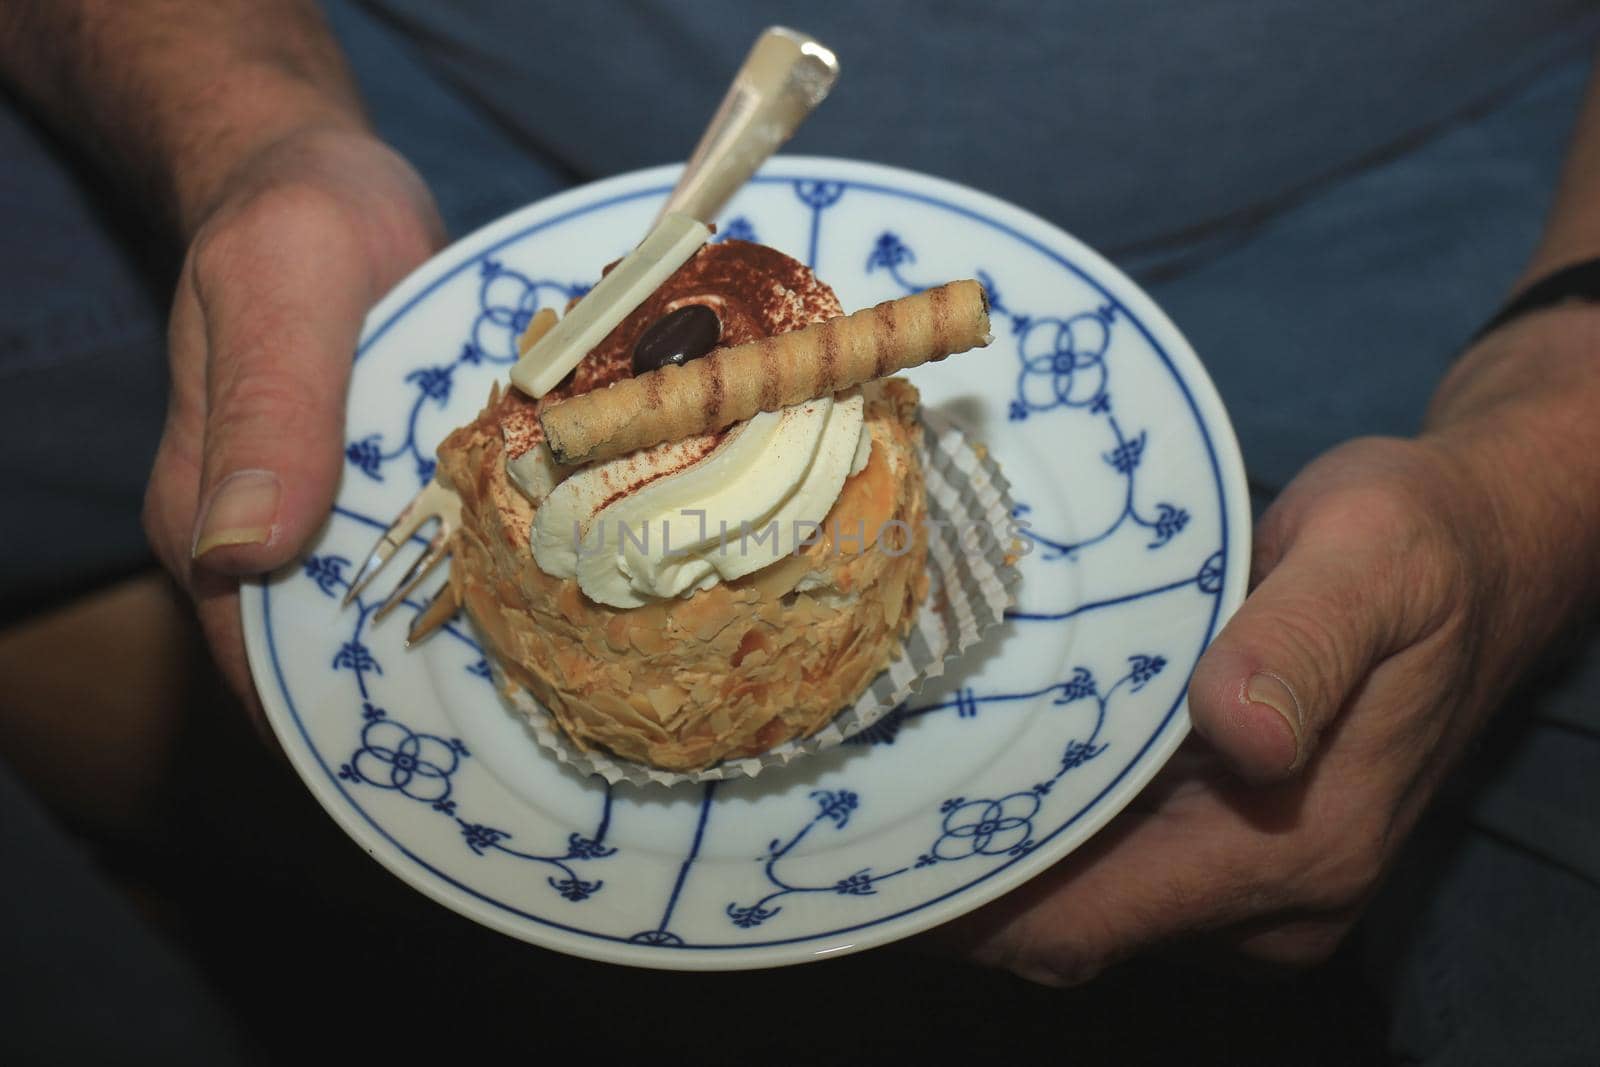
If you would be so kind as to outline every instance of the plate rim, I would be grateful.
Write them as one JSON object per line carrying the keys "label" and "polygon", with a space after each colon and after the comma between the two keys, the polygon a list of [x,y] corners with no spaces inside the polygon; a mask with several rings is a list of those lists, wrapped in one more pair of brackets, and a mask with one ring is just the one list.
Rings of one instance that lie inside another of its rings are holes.
{"label": "plate rim", "polygon": [[[365,852],[413,889],[475,922],[539,947],[609,963],[684,971],[748,969],[796,964],[866,950],[932,928],[1002,897],[1074,852],[1124,809],[1160,770],[1189,733],[1187,686],[1127,765],[1093,797],[1025,854],[971,881],[887,915],[837,929],[746,945],[670,947],[641,945],[528,913],[464,884],[401,845],[340,787],[296,712],[271,638],[270,611],[269,576],[241,583],[240,607],[250,671],[269,723],[297,774],[338,826]],[[1236,432],[1209,373],[1183,332],[1139,285],[1097,251],[1052,222],[992,194],[940,177],[884,164],[829,156],[783,155],[772,158],[753,181],[791,181],[820,176],[925,202],[998,227],[1048,257],[1127,309],[1132,321],[1168,367],[1200,423],[1221,492],[1220,520],[1226,567],[1203,648],[1215,638],[1244,598],[1251,544],[1251,519],[1242,458]],[[431,290],[499,248],[567,218],[646,196],[666,193],[682,164],[664,164],[599,179],[524,205],[455,240],[402,279],[366,316],[352,364]],[[436,263],[461,259],[440,274]],[[292,574],[299,560],[279,572]]]}

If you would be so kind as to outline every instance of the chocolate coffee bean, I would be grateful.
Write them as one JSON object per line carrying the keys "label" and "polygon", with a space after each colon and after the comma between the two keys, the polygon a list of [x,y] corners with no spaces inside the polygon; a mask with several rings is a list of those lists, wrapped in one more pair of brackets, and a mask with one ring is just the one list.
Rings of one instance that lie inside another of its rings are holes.
{"label": "chocolate coffee bean", "polygon": [[721,322],[714,310],[702,304],[688,304],[655,321],[640,337],[633,348],[632,363],[634,374],[638,375],[671,364],[681,365],[706,354],[715,347],[721,337]]}

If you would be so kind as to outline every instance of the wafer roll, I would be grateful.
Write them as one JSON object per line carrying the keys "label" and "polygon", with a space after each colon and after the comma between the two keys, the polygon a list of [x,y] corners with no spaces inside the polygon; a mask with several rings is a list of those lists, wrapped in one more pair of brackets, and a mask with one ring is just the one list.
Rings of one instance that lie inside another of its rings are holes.
{"label": "wafer roll", "polygon": [[670,365],[546,407],[539,417],[547,441],[558,463],[573,464],[602,460],[656,444],[721,429],[756,415],[832,394],[982,345],[990,340],[987,296],[979,282],[965,279],[785,334],[715,352],[680,366]]}

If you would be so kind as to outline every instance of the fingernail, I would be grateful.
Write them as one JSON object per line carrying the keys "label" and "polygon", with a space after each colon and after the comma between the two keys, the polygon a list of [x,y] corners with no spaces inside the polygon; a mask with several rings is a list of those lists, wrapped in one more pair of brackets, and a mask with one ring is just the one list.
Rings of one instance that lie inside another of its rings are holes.
{"label": "fingernail", "polygon": [[281,489],[277,476],[270,471],[247,469],[230,474],[216,489],[197,527],[192,549],[192,558],[198,559],[214,549],[224,546],[266,544],[271,538],[276,519]]}
{"label": "fingernail", "polygon": [[1250,701],[1267,705],[1277,712],[1287,723],[1298,744],[1302,734],[1303,720],[1299,704],[1293,693],[1281,679],[1269,673],[1261,672],[1251,676],[1246,685],[1245,694]]}

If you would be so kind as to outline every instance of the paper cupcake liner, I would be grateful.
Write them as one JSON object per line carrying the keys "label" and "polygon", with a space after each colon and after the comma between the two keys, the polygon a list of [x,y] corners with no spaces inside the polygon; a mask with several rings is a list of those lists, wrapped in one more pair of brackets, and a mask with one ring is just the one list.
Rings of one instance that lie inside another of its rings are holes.
{"label": "paper cupcake liner", "polygon": [[1008,558],[1016,552],[1011,533],[1013,506],[1007,481],[986,450],[972,444],[954,422],[935,411],[921,412],[924,434],[920,452],[926,484],[928,517],[934,521],[927,564],[931,586],[917,618],[897,654],[857,700],[811,737],[786,742],[758,756],[731,759],[695,772],[671,772],[624,760],[602,750],[583,751],[571,742],[541,704],[523,688],[507,685],[498,667],[493,665],[497,687],[528,723],[539,744],[574,769],[616,783],[671,785],[748,777],[838,745],[872,727],[918,691],[927,680],[943,675],[947,663],[971,648],[1004,619],[1019,572]]}

